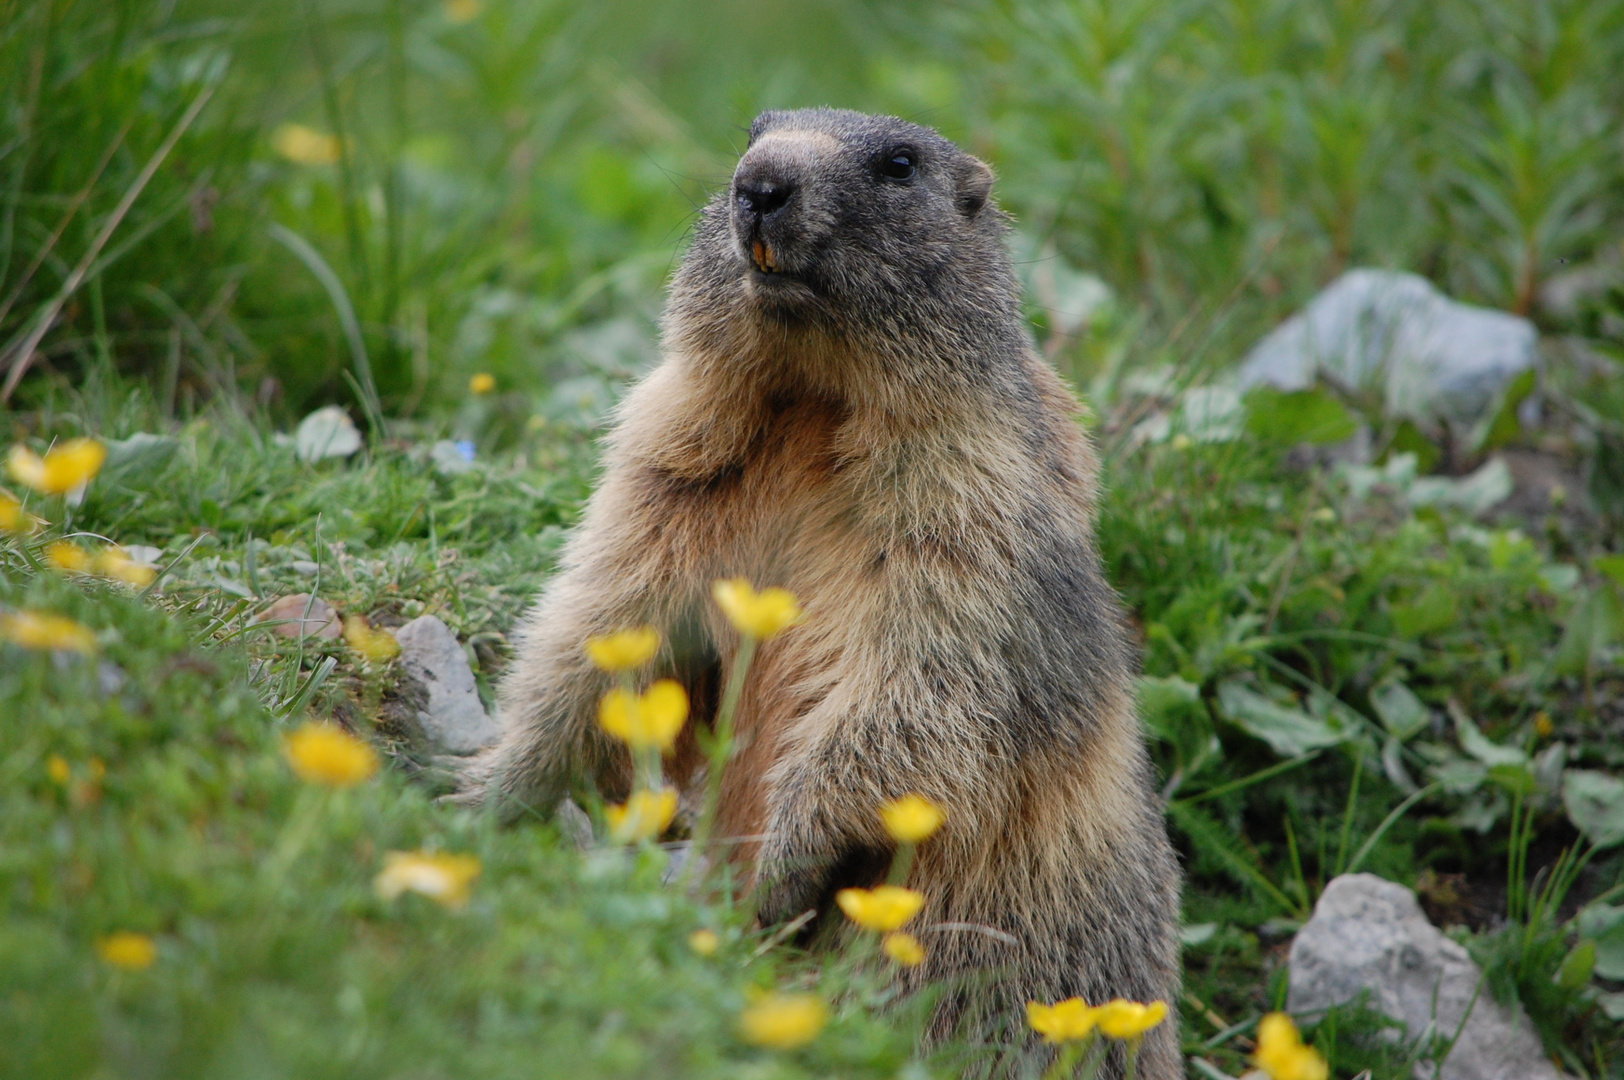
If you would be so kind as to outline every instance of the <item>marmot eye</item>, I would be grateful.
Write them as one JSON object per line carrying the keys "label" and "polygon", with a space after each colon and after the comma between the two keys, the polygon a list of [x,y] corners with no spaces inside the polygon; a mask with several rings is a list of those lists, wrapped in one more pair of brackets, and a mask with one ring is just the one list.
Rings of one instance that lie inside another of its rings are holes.
{"label": "marmot eye", "polygon": [[915,173],[915,155],[911,150],[895,149],[885,154],[880,161],[879,170],[885,177],[896,180],[907,180],[912,178]]}

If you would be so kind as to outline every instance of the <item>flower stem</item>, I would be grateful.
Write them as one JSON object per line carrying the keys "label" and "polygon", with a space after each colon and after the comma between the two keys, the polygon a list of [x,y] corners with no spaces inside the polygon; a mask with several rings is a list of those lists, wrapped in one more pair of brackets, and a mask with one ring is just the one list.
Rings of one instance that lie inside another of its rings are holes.
{"label": "flower stem", "polygon": [[724,692],[714,728],[707,747],[708,765],[705,800],[694,840],[696,852],[710,854],[712,835],[720,800],[723,772],[733,751],[735,720],[744,682],[756,651],[757,639],[753,634],[743,634]]}

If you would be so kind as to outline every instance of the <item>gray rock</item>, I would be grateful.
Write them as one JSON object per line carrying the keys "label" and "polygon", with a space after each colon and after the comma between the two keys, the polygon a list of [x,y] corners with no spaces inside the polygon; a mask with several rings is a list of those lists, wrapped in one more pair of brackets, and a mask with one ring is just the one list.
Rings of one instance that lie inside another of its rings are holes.
{"label": "gray rock", "polygon": [[1322,376],[1345,388],[1379,394],[1389,414],[1428,421],[1440,416],[1459,423],[1475,421],[1488,409],[1497,391],[1513,376],[1535,364],[1537,333],[1531,322],[1506,313],[1451,301],[1420,276],[1392,271],[1361,269],[1347,272],[1325,289],[1302,311],[1285,321],[1251,350],[1238,373],[1242,389],[1264,382],[1284,390],[1306,389]]}
{"label": "gray rock", "polygon": [[1485,985],[1478,989],[1484,975],[1461,945],[1445,936],[1427,920],[1412,891],[1370,874],[1362,873],[1340,876],[1328,884],[1309,922],[1298,932],[1290,951],[1288,1008],[1293,1012],[1321,1010],[1353,1000],[1369,990],[1371,1007],[1405,1024],[1409,1039],[1435,1033],[1447,1040],[1461,1033],[1440,1071],[1429,1062],[1417,1066],[1415,1076],[1431,1080],[1560,1080],[1564,1076],[1552,1065],[1527,1017],[1498,1005]]}
{"label": "gray rock", "polygon": [[485,713],[466,654],[448,627],[435,616],[425,614],[394,631],[401,648],[398,664],[404,683],[397,693],[391,718],[403,723],[412,734],[439,750],[460,755],[471,754],[495,742],[500,737],[500,724]]}

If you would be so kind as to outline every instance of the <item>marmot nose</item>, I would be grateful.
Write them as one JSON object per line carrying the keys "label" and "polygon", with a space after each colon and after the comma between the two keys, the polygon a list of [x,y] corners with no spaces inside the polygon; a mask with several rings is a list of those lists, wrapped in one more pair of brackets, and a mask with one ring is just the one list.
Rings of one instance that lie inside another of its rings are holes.
{"label": "marmot nose", "polygon": [[735,186],[735,193],[740,209],[759,218],[765,218],[783,207],[795,191],[796,185],[790,181],[759,178],[739,179]]}

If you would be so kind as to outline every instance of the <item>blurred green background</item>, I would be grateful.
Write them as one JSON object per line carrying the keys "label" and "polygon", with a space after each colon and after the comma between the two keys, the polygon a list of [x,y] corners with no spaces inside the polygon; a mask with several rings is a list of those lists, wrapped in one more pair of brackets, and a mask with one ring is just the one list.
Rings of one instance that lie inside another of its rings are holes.
{"label": "blurred green background", "polygon": [[[561,381],[585,374],[623,374],[648,360],[662,282],[680,254],[693,209],[726,178],[750,119],[760,108],[831,104],[893,113],[934,125],[993,163],[1036,277],[1031,308],[1041,337],[1079,269],[1104,279],[1116,296],[1090,333],[1069,333],[1048,351],[1085,386],[1124,347],[1146,362],[1183,321],[1200,320],[1179,357],[1222,364],[1346,266],[1383,265],[1419,270],[1459,297],[1581,327],[1595,312],[1546,310],[1541,288],[1576,267],[1619,258],[1624,210],[1624,5],[1573,0],[1123,0],[788,3],[777,0],[568,4],[539,0],[372,0],[239,4],[175,0],[30,1],[0,12],[0,66],[7,91],[0,129],[0,332],[8,362],[86,253],[88,273],[44,335],[21,401],[113,374],[148,379],[174,410],[226,389],[286,417],[328,400],[355,402],[355,358],[333,297],[310,266],[319,257],[351,303],[385,413],[432,414],[479,370],[542,404]],[[213,94],[100,247],[94,239],[199,94]]]}

